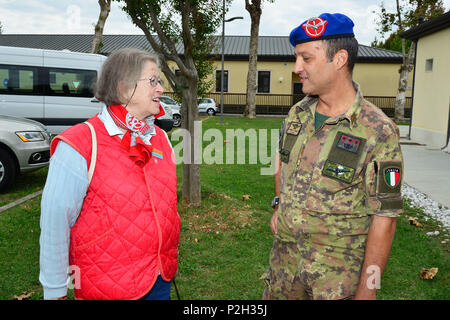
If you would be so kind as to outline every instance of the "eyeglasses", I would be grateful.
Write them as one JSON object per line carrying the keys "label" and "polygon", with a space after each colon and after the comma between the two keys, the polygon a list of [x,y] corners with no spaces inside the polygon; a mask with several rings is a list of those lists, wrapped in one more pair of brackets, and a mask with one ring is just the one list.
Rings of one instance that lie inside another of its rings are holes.
{"label": "eyeglasses", "polygon": [[137,81],[148,80],[150,84],[152,87],[156,87],[159,83],[162,87],[164,86],[164,82],[161,77],[151,76],[153,77],[148,78],[140,79]]}

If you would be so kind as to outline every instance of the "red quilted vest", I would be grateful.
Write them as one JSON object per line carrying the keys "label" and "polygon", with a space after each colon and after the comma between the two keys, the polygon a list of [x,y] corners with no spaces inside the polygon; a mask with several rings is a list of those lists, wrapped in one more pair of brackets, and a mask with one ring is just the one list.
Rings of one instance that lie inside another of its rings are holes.
{"label": "red quilted vest", "polygon": [[[120,138],[109,135],[100,119],[96,116],[88,120],[95,128],[97,139],[98,152],[94,174],[82,207],[79,217],[71,230],[70,249],[70,265],[79,267],[80,288],[75,284],[75,295],[77,299],[137,299],[148,293],[155,283],[159,271],[166,282],[172,279],[177,269],[180,220],[177,210],[176,177],[176,166],[173,152],[163,131],[155,126],[157,134],[150,139],[153,147],[163,152],[163,160],[153,155],[145,167],[141,168],[132,162],[127,151],[120,147]],[[92,145],[91,132],[86,124],[78,124],[63,132],[51,143],[52,155],[59,140],[63,140],[77,150],[86,160],[89,168]],[[151,200],[155,209],[153,212]]]}

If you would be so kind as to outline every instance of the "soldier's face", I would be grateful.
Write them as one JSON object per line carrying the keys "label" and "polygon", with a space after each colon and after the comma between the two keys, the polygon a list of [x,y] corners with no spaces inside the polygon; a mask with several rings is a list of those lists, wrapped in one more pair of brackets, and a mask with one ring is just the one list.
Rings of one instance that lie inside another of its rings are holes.
{"label": "soldier's face", "polygon": [[328,60],[326,56],[326,44],[322,41],[312,41],[296,45],[294,52],[296,59],[294,69],[294,73],[298,74],[301,82],[303,86],[302,89],[305,94],[320,95],[326,92],[330,87],[334,78],[335,72],[332,64]]}

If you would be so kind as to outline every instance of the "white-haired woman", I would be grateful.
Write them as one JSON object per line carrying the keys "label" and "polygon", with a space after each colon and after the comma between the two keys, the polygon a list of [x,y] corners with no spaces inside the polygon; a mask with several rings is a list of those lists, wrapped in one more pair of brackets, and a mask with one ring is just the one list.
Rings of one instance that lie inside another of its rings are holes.
{"label": "white-haired woman", "polygon": [[[176,167],[172,148],[165,132],[153,124],[155,119],[165,113],[158,102],[163,90],[157,57],[144,51],[126,48],[112,53],[104,63],[96,88],[96,98],[108,106],[98,114],[87,121],[91,126],[83,123],[74,126],[63,132],[52,141],[50,167],[41,203],[40,270],[40,280],[43,286],[45,299],[63,298],[67,295],[68,274],[70,270],[76,299],[169,299],[171,281],[177,271],[180,221],[177,209],[176,178]],[[93,169],[92,181],[87,171]]]}

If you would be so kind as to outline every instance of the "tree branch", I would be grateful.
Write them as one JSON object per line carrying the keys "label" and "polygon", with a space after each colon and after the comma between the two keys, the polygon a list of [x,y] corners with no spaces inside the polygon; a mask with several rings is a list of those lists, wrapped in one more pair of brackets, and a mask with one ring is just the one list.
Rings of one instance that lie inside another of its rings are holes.
{"label": "tree branch", "polygon": [[[136,12],[130,12],[133,10],[129,10],[128,13],[134,23],[143,31],[152,47],[155,51],[160,53],[166,58],[174,61],[179,67],[182,72],[187,69],[183,62],[180,58],[177,51],[174,43],[167,37],[158,21],[158,18],[154,10],[153,4],[149,3],[148,11],[150,15],[150,21],[160,40],[161,41],[161,45],[156,42],[153,37],[148,30],[147,23],[145,22],[137,16]],[[129,9],[133,9],[137,5],[135,0],[125,0],[126,5]],[[164,45],[167,49],[165,51]]]}

